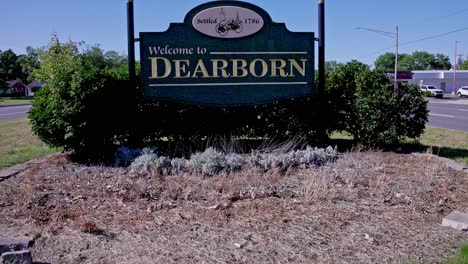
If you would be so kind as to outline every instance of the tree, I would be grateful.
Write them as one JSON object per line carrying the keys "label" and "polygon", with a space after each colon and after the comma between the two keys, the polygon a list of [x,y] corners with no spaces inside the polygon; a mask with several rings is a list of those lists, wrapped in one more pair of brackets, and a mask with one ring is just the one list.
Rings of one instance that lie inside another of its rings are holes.
{"label": "tree", "polygon": [[330,72],[334,70],[339,64],[337,61],[326,61],[325,64],[325,68],[326,72]]}
{"label": "tree", "polygon": [[11,49],[8,50],[0,53],[0,79],[2,79],[6,81],[11,80],[18,79],[16,78],[21,77],[21,68],[17,61],[18,57]]}
{"label": "tree", "polygon": [[121,55],[115,51],[105,51],[100,48],[99,45],[92,45],[94,46],[87,45],[83,42],[80,42],[78,45],[82,47],[81,57],[83,58],[84,65],[88,65],[88,67],[101,69],[115,78],[119,80],[126,79],[128,75],[127,56]]}
{"label": "tree", "polygon": [[[377,58],[374,64],[376,69],[381,71],[385,71],[385,72],[394,70],[395,60],[395,54],[390,52],[388,52],[382,55]],[[399,57],[400,58],[401,54]]]}
{"label": "tree", "polygon": [[[398,70],[402,71],[421,70],[447,70],[451,68],[450,61],[448,57],[442,54],[433,54],[426,52],[422,51],[417,51],[411,54],[399,54],[398,59]],[[375,62],[375,68],[378,70],[390,72],[390,71],[394,71],[395,57],[394,53],[385,53],[377,58]]]}
{"label": "tree", "polygon": [[[387,72],[393,72],[395,69],[395,54],[393,53],[386,53],[378,57],[374,64],[375,64],[376,71],[377,70]],[[398,70],[408,70],[403,67],[403,66],[401,62],[406,59],[409,55],[407,54],[399,54],[398,57]]]}
{"label": "tree", "polygon": [[468,70],[468,60],[467,60],[463,61],[463,62],[460,67],[461,70]]}
{"label": "tree", "polygon": [[423,52],[417,51],[412,54],[402,61],[402,68],[405,68],[407,70],[448,70],[451,66],[450,61],[448,57],[442,54],[431,54],[427,52]]}
{"label": "tree", "polygon": [[108,64],[108,67],[112,69],[113,68],[119,68],[123,66],[121,65],[127,65],[127,56],[119,54],[118,52],[114,51],[111,50],[104,53],[104,57]]}
{"label": "tree", "polygon": [[450,70],[452,66],[449,57],[442,54],[436,54],[435,57],[435,62],[434,67],[433,65],[434,70]]}
{"label": "tree", "polygon": [[432,64],[433,66],[435,60],[435,56],[426,52],[414,52],[414,53],[408,56],[401,60],[401,68],[405,70],[432,70]]}
{"label": "tree", "polygon": [[[3,78],[5,77],[0,74],[0,89],[2,89],[6,88],[6,82],[4,81],[7,81]],[[0,51],[0,55],[2,53],[1,49]]]}
{"label": "tree", "polygon": [[19,55],[17,61],[21,68],[22,72],[21,71],[21,76],[16,77],[28,83],[34,80],[33,73],[34,70],[39,68],[40,64],[37,50],[36,50],[30,46],[29,45],[26,49],[26,54],[22,55]]}

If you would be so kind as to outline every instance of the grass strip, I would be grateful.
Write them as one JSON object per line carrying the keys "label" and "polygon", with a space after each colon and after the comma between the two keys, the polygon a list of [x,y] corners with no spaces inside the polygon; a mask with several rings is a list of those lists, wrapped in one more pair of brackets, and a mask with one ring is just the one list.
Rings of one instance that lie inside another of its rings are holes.
{"label": "grass strip", "polygon": [[[448,158],[463,163],[468,164],[468,133],[464,132],[444,129],[431,127],[428,126],[418,140],[407,140],[404,144],[405,148],[422,151],[427,151],[439,156]],[[343,149],[351,149],[353,137],[348,133],[344,132],[336,133],[331,134],[331,139]]]}
{"label": "grass strip", "polygon": [[55,153],[60,151],[60,149],[53,149],[48,147],[37,138],[32,132],[28,119],[24,118],[25,119],[9,120],[4,120],[0,121],[0,169],[28,161],[29,160]]}
{"label": "grass strip", "polygon": [[444,264],[468,264],[468,245],[463,245],[465,246],[462,246],[457,256],[456,256],[445,261]]}
{"label": "grass strip", "polygon": [[443,129],[431,127],[427,127],[424,133],[420,139],[420,143],[428,149],[431,150],[432,148],[432,153],[439,156],[449,158],[463,163],[468,164],[468,133],[464,132]]}
{"label": "grass strip", "polygon": [[28,97],[24,96],[26,97],[0,97],[0,106],[4,106],[19,105],[32,104],[33,97]]}

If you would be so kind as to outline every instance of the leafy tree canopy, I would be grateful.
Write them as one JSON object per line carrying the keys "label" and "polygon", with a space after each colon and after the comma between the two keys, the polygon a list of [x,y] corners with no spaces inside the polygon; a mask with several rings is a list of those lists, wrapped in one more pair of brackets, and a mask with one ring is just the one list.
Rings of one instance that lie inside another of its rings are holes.
{"label": "leafy tree canopy", "polygon": [[460,69],[463,70],[468,70],[468,60],[466,60],[460,65]]}
{"label": "leafy tree canopy", "polygon": [[[427,52],[421,51],[417,51],[411,54],[398,54],[398,70],[402,71],[421,70],[449,70],[451,67],[450,59],[446,56],[442,54],[432,54]],[[383,71],[394,71],[395,63],[395,55],[392,53],[385,53],[377,58],[375,62],[375,69]]]}
{"label": "leafy tree canopy", "polygon": [[10,49],[3,52],[0,52],[0,79],[7,80],[13,80],[17,78],[17,76],[21,76],[21,68],[17,61],[18,57],[11,49]]}
{"label": "leafy tree canopy", "polygon": [[40,64],[38,54],[38,50],[35,49],[30,46],[29,45],[26,49],[26,54],[20,55],[18,56],[17,61],[21,69],[21,73],[20,76],[16,76],[17,78],[15,79],[20,79],[25,82],[29,83],[34,80],[33,75],[33,71],[38,68]]}
{"label": "leafy tree canopy", "polygon": [[[26,54],[17,55],[10,49],[2,52],[0,49],[0,87],[4,87],[7,80],[19,80],[25,83],[29,83],[35,79],[34,72],[40,68],[41,59],[40,55],[49,51],[48,48],[37,49],[30,46],[26,47]],[[83,42],[76,43],[71,42],[62,44],[71,49],[75,53],[80,53],[80,56],[86,58],[85,62],[98,68],[107,70],[120,79],[127,71],[127,57],[115,51],[105,51],[100,48],[99,45],[88,45]],[[53,43],[58,44],[58,39],[54,37]]]}
{"label": "leafy tree canopy", "polygon": [[327,72],[331,72],[339,65],[341,64],[336,61],[326,61],[325,64],[325,69]]}

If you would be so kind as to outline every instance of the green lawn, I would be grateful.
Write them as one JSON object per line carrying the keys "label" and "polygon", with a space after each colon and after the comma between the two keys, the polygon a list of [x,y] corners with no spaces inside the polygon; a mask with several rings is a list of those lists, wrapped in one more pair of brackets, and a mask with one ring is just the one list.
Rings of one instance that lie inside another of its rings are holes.
{"label": "green lawn", "polygon": [[[453,257],[445,259],[445,260],[439,263],[443,264],[468,264],[468,245],[463,245],[459,250],[457,254]],[[423,264],[422,262],[418,261],[410,260],[408,260],[401,263],[408,264]]]}
{"label": "green lawn", "polygon": [[33,97],[29,97],[23,96],[25,97],[0,97],[0,106],[19,105],[27,104],[31,104],[33,99]]}
{"label": "green lawn", "polygon": [[[4,168],[39,157],[58,152],[60,149],[50,149],[32,134],[28,119],[13,120],[0,121],[0,133],[2,136],[0,140],[0,168]],[[418,142],[410,141],[406,144],[412,148],[431,151],[434,154],[468,164],[468,133],[429,127],[428,126]],[[352,136],[346,133],[336,133],[332,135],[333,143],[338,145],[345,149],[351,146]]]}
{"label": "green lawn", "polygon": [[4,120],[0,121],[0,169],[30,160],[36,158],[48,155],[60,151],[57,149],[51,149],[41,142],[37,137],[32,134],[28,119],[21,119],[17,120]]}
{"label": "green lawn", "polygon": [[453,258],[449,259],[444,262],[444,264],[468,264],[468,245],[463,245],[465,246],[462,246],[458,254],[458,255]]}
{"label": "green lawn", "polygon": [[[421,137],[418,141],[410,140],[406,141],[406,147],[423,151],[430,151],[434,154],[443,157],[449,158],[463,163],[468,164],[468,133],[431,127],[427,127]],[[352,147],[352,142],[353,137],[349,134],[344,132],[345,133],[335,133],[331,136],[332,140],[344,149]]]}
{"label": "green lawn", "polygon": [[468,164],[468,133],[455,131],[436,128],[431,127],[427,127],[424,134],[421,136],[420,143],[424,146],[428,147],[432,147],[432,153],[434,154]]}

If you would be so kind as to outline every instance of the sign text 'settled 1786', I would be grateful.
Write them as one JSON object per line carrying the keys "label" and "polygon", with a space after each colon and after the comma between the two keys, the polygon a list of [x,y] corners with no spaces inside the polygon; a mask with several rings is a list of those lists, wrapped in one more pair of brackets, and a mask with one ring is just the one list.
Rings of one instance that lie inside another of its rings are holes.
{"label": "sign text 'settled 1786'", "polygon": [[166,32],[140,33],[143,93],[146,98],[212,106],[237,106],[261,104],[289,98],[309,96],[313,94],[314,80],[314,34],[289,32],[283,23],[273,23],[270,17],[263,9],[247,3],[236,1],[217,1],[198,6],[187,14],[184,23],[172,23]]}

